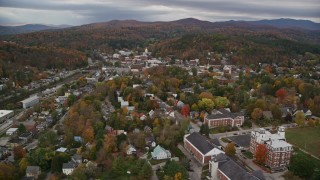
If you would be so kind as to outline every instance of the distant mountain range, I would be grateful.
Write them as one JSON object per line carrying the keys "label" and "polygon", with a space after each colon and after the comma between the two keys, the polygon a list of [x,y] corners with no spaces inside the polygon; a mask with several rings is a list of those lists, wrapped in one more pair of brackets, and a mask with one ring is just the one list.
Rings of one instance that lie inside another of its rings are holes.
{"label": "distant mountain range", "polygon": [[[276,28],[299,29],[316,30],[320,30],[320,23],[316,23],[308,20],[284,19],[261,20],[257,21],[233,21],[235,20],[220,22],[216,22],[204,21],[192,18],[187,18],[179,20],[173,21],[170,22],[190,26],[212,27],[216,27],[220,25],[234,27],[247,27],[258,28],[257,25],[261,25],[267,28],[266,26],[276,27]],[[0,35],[15,34],[19,34],[39,31],[48,30],[54,30],[73,27],[69,25],[61,25],[57,26],[53,25],[31,24],[27,24],[20,26],[0,26]],[[152,23],[165,23],[163,22],[143,22],[132,20],[125,20],[123,21],[117,20],[107,22],[103,23],[92,23],[97,25],[118,26],[125,26],[127,27],[145,23],[147,24]],[[79,27],[87,26],[91,26],[93,24],[86,24]]]}
{"label": "distant mountain range", "polygon": [[316,23],[308,20],[304,20],[288,19],[275,19],[271,20],[267,20],[253,21],[249,22],[250,23],[262,25],[268,25],[280,28],[299,28],[313,30],[320,30],[320,23]]}
{"label": "distant mountain range", "polygon": [[25,24],[27,25],[15,26],[0,26],[0,35],[13,34],[19,34],[33,32],[47,30],[53,30],[65,28],[72,27],[69,25],[57,25],[59,26],[51,25],[33,24]]}

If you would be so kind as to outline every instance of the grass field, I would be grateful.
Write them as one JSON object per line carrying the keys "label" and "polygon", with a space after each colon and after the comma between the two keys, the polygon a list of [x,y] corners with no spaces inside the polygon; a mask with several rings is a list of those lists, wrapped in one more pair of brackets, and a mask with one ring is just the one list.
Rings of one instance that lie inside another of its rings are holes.
{"label": "grass field", "polygon": [[320,126],[316,127],[307,127],[301,128],[287,129],[286,132],[286,137],[287,141],[295,146],[299,147],[301,149],[305,150],[310,153],[320,158]]}

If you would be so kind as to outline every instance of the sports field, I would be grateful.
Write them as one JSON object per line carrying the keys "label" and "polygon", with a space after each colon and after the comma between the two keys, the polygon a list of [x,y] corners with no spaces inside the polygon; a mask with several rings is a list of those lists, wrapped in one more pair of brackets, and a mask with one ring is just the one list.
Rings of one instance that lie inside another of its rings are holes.
{"label": "sports field", "polygon": [[320,158],[320,126],[316,127],[309,127],[299,128],[287,129],[286,132],[286,138],[288,142],[314,155],[319,158]]}

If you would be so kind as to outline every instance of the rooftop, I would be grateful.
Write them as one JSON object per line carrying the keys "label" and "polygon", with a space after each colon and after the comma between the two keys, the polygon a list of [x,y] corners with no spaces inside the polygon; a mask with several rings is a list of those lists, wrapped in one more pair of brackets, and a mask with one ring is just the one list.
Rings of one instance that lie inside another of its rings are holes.
{"label": "rooftop", "polygon": [[267,143],[267,144],[274,148],[289,147],[293,146],[285,141],[281,140],[272,140],[268,142]]}
{"label": "rooftop", "polygon": [[194,146],[203,154],[206,154],[213,149],[214,149],[214,145],[205,137],[196,132],[194,132],[185,138]]}
{"label": "rooftop", "polygon": [[35,96],[32,96],[28,98],[21,101],[23,104],[30,102],[39,98],[36,94]]}
{"label": "rooftop", "polygon": [[38,166],[27,166],[26,171],[26,173],[34,174],[38,174],[40,171],[40,167]]}
{"label": "rooftop", "polygon": [[13,112],[12,110],[0,110],[0,118],[1,118]]}
{"label": "rooftop", "polygon": [[221,110],[216,110],[212,111],[212,114],[209,114],[207,117],[207,119],[213,119],[228,118],[235,118],[239,116],[243,116],[242,113],[233,113],[225,109],[219,109]]}
{"label": "rooftop", "polygon": [[75,165],[71,162],[67,162],[69,163],[63,163],[63,169],[74,169],[75,167]]}
{"label": "rooftop", "polygon": [[251,174],[248,172],[242,167],[230,158],[224,154],[221,153],[216,156],[213,157],[213,158],[215,162],[219,162],[218,167],[218,169],[224,173],[227,177],[233,180],[265,180],[265,178],[261,172],[255,172]]}

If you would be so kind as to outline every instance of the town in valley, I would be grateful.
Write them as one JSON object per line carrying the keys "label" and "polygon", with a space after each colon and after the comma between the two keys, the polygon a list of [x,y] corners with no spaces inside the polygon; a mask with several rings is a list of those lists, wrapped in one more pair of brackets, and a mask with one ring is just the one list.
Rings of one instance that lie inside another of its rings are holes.
{"label": "town in valley", "polygon": [[[76,26],[44,27],[35,25],[28,27],[0,26],[0,179],[45,179],[49,180],[64,179],[84,180],[88,179],[175,180],[281,180],[320,179],[320,24],[309,21],[282,19],[277,20],[209,22],[191,18],[172,21],[158,21],[150,22],[130,20],[116,20]],[[290,22],[298,27],[289,26]]]}

